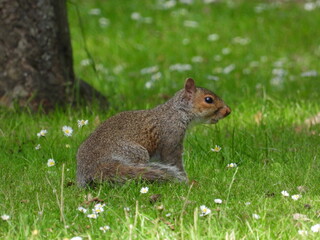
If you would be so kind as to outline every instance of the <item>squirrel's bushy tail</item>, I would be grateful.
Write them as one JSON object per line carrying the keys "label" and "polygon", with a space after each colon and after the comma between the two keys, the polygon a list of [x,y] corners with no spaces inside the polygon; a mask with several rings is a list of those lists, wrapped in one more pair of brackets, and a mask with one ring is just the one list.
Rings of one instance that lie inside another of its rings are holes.
{"label": "squirrel's bushy tail", "polygon": [[180,172],[176,167],[159,164],[160,163],[142,164],[136,165],[124,164],[117,161],[112,161],[108,162],[99,163],[94,171],[92,171],[96,174],[88,179],[84,179],[78,174],[78,185],[83,187],[93,181],[98,182],[107,181],[123,183],[129,179],[139,179],[150,182],[159,182],[176,179],[179,181],[186,181],[186,177],[184,173]]}

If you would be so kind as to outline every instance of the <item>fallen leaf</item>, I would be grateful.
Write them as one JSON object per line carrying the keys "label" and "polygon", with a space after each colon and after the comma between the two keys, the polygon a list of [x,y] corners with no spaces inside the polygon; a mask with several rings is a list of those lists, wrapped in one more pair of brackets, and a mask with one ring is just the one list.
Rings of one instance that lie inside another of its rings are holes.
{"label": "fallen leaf", "polygon": [[263,115],[261,111],[257,112],[254,116],[254,119],[258,126],[259,124],[260,126],[261,121],[262,123]]}
{"label": "fallen leaf", "polygon": [[93,123],[94,126],[96,127],[100,125],[101,121],[99,115],[97,115],[94,120]]}
{"label": "fallen leaf", "polygon": [[298,186],[297,189],[300,193],[304,193],[309,189],[305,186]]}
{"label": "fallen leaf", "polygon": [[320,124],[320,112],[316,114],[316,115],[309,118],[304,121],[304,124],[309,127],[317,124]]}
{"label": "fallen leaf", "polygon": [[160,194],[155,194],[151,195],[149,200],[151,204],[157,203],[156,202],[161,200],[162,195]]}
{"label": "fallen leaf", "polygon": [[160,220],[167,225],[170,229],[174,231],[175,229],[174,224],[161,217]]}

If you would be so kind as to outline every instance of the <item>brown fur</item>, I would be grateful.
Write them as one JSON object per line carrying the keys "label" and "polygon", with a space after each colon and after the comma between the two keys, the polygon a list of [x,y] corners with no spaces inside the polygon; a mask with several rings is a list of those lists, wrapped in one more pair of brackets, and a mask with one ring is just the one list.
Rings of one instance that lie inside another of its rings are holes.
{"label": "brown fur", "polygon": [[[140,178],[149,181],[163,181],[173,179],[177,179],[182,182],[187,180],[182,161],[183,141],[187,127],[192,122],[215,123],[220,119],[226,117],[231,111],[229,107],[217,96],[212,92],[206,89],[196,87],[193,80],[189,78],[186,81],[185,88],[177,92],[175,96],[165,103],[149,110],[129,111],[120,113],[108,119],[98,127],[80,147],[77,156],[77,181],[79,186],[83,187],[93,181],[118,181],[122,182],[128,179],[135,179]],[[211,97],[214,103],[207,103],[204,97]]]}

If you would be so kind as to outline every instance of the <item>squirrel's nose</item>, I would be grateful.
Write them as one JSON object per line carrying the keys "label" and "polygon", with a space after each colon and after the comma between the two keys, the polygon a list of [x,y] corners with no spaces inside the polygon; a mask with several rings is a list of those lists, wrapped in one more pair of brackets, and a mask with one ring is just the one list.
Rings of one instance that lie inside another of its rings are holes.
{"label": "squirrel's nose", "polygon": [[221,112],[225,118],[227,116],[231,113],[231,109],[227,106],[221,110]]}

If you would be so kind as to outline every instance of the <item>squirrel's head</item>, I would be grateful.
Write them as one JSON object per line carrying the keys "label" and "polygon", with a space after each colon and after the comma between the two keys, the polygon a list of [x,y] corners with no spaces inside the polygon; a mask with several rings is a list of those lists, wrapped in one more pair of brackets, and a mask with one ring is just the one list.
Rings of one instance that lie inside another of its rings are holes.
{"label": "squirrel's head", "polygon": [[195,117],[195,121],[199,121],[203,123],[207,123],[212,124],[217,123],[221,119],[227,116],[231,113],[231,109],[214,93],[204,88],[196,87],[193,79],[189,78],[185,81],[184,93],[185,91],[185,96],[192,105],[192,112]]}

